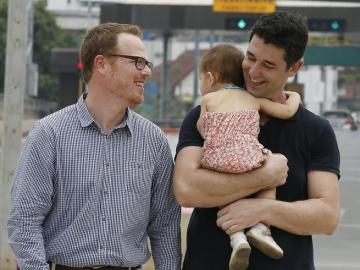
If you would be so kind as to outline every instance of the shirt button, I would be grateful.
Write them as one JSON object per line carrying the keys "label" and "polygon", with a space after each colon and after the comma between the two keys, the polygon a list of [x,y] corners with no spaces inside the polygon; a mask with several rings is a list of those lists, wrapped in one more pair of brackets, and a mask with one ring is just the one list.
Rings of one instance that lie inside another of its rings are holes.
{"label": "shirt button", "polygon": [[102,220],[105,221],[106,219],[106,217],[104,216],[102,216]]}
{"label": "shirt button", "polygon": [[107,162],[105,164],[108,168],[110,164],[111,163]]}

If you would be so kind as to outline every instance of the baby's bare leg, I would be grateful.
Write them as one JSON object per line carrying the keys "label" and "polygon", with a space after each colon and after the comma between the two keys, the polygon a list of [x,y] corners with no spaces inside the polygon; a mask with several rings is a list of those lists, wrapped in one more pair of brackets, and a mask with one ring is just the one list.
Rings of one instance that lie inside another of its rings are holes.
{"label": "baby's bare leg", "polygon": [[[246,234],[248,240],[250,244],[257,248],[261,251],[266,255],[274,259],[278,259],[283,257],[283,252],[281,248],[277,244],[274,240],[271,235],[270,227],[268,224],[261,222],[250,229]],[[256,194],[255,197],[258,198],[276,199],[276,188],[261,191]]]}

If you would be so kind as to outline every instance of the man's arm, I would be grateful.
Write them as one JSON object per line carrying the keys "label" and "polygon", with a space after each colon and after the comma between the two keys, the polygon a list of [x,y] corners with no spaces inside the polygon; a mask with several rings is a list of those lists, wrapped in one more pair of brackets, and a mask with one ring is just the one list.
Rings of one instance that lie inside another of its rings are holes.
{"label": "man's arm", "polygon": [[148,228],[148,233],[150,240],[152,253],[154,261],[155,269],[160,270],[168,270],[166,269],[180,270],[181,264],[180,222],[181,210],[175,199],[172,188],[172,184],[173,162],[169,145],[164,135],[161,150],[160,148],[157,154],[157,161],[153,178],[151,203],[150,220]]}
{"label": "man's arm", "polygon": [[265,188],[272,188],[285,183],[288,169],[287,164],[287,159],[282,155],[269,153],[267,160],[263,166],[253,171],[241,174],[228,174],[200,168],[200,162],[202,151],[202,147],[192,146],[188,146],[181,149],[177,155],[174,174],[174,191],[177,199],[180,204],[185,207],[202,207],[206,208],[226,205],[234,201],[247,196]]}
{"label": "man's arm", "polygon": [[319,121],[315,121],[306,129],[313,135],[307,137],[311,142],[309,149],[311,149],[307,156],[311,157],[306,161],[307,167],[308,195],[306,199],[289,202],[265,199],[246,199],[242,201],[238,201],[230,205],[218,212],[218,217],[217,224],[229,233],[250,227],[261,221],[263,221],[294,234],[302,235],[319,234],[331,234],[335,229],[338,223],[339,215],[339,185],[338,181],[340,157],[335,135],[331,127],[328,122]]}
{"label": "man's arm", "polygon": [[11,210],[7,226],[10,246],[11,246],[17,259],[20,269],[49,270],[44,245],[42,224],[48,212],[51,208],[53,191],[53,186],[52,182],[55,172],[54,144],[50,136],[45,131],[39,122],[37,123],[28,136],[17,169],[11,193]]}
{"label": "man's arm", "polygon": [[339,187],[338,178],[335,173],[323,171],[310,171],[308,174],[308,187],[309,199],[300,201],[288,202],[266,199],[247,199],[238,201],[224,208],[218,212],[218,217],[217,224],[229,234],[242,229],[250,227],[262,221],[291,233],[299,235],[326,234],[332,234],[338,225],[340,204],[339,199]]}
{"label": "man's arm", "polygon": [[[279,204],[280,207],[271,211],[275,215],[271,217],[269,213],[264,221],[270,220],[270,224],[292,233],[301,235],[320,234],[330,234],[334,232],[338,223],[340,206],[339,193],[339,184],[337,175],[335,173],[320,171],[312,171],[308,173],[309,199],[288,204],[287,203]],[[274,208],[269,205],[268,207]]]}

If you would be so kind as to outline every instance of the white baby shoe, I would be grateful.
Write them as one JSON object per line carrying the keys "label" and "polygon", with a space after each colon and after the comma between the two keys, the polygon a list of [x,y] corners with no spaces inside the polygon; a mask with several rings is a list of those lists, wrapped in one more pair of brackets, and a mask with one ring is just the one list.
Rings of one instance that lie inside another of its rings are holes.
{"label": "white baby shoe", "polygon": [[251,252],[251,248],[249,244],[243,231],[242,231],[234,233],[230,236],[231,240],[231,245],[233,249],[230,260],[229,265],[229,270],[246,270],[249,264],[249,257]]}
{"label": "white baby shoe", "polygon": [[246,233],[247,239],[251,245],[255,247],[265,254],[266,255],[274,259],[279,259],[283,257],[283,251],[280,247],[274,240],[271,234],[269,227],[262,223],[259,223],[253,227]]}

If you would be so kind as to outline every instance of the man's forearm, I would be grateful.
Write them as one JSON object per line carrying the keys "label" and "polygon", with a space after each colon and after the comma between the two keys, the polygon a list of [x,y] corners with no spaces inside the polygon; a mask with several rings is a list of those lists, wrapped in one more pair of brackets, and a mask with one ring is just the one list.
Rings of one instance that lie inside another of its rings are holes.
{"label": "man's forearm", "polygon": [[309,199],[290,202],[280,201],[271,199],[259,198],[244,199],[234,202],[218,211],[217,225],[229,234],[251,227],[260,222],[265,222],[271,225],[294,234],[300,235],[323,234],[329,234],[333,233],[338,223],[340,203],[339,202],[339,192],[338,181],[336,175],[332,173],[314,171],[316,172],[309,173],[308,179]]}
{"label": "man's forearm", "polygon": [[[174,178],[174,188],[177,199],[180,204],[185,207],[201,207],[206,208],[222,206],[244,197],[248,196],[264,188],[265,188],[264,182],[257,180],[259,178],[255,178],[250,174],[243,174],[239,177],[237,175],[227,174],[222,174],[217,172],[199,168],[191,171],[191,177],[189,172],[177,172],[175,169]],[[196,181],[192,181],[192,179],[196,179]],[[237,179],[244,178],[241,180]]]}
{"label": "man's forearm", "polygon": [[14,220],[14,223],[11,219],[8,224],[9,238],[9,243],[19,263],[19,269],[49,270],[49,266],[47,263],[41,230],[38,226],[29,226],[26,230],[25,227],[22,223]]}
{"label": "man's forearm", "polygon": [[333,233],[336,228],[338,221],[338,209],[332,207],[322,199],[318,198],[319,199],[311,199],[302,201],[292,202],[273,201],[269,204],[267,213],[264,221],[271,225],[294,234],[299,235],[329,234]]}
{"label": "man's forearm", "polygon": [[308,181],[309,199],[290,203],[277,201],[270,201],[267,207],[268,208],[266,220],[270,224],[290,232],[301,235],[320,234],[332,234],[338,223],[340,206],[338,178],[334,173],[323,171],[312,171],[308,173]]}
{"label": "man's forearm", "polygon": [[[186,147],[179,152],[176,162],[174,176],[174,189],[177,199],[182,206],[189,207],[213,207],[222,206],[244,197],[248,196],[262,189],[267,188],[273,185],[283,184],[285,180],[278,179],[284,177],[277,176],[281,174],[272,175],[269,171],[274,171],[271,165],[263,166],[260,168],[247,173],[239,174],[231,174],[221,173],[210,170],[200,168],[200,161],[202,149],[198,147]],[[284,161],[283,168],[287,167]]]}
{"label": "man's forearm", "polygon": [[181,266],[181,244],[180,229],[178,223],[180,223],[180,215],[179,218],[174,224],[170,224],[166,227],[162,228],[150,233],[150,239],[152,254],[154,262],[155,269],[163,270],[172,269],[176,270],[180,270]]}

